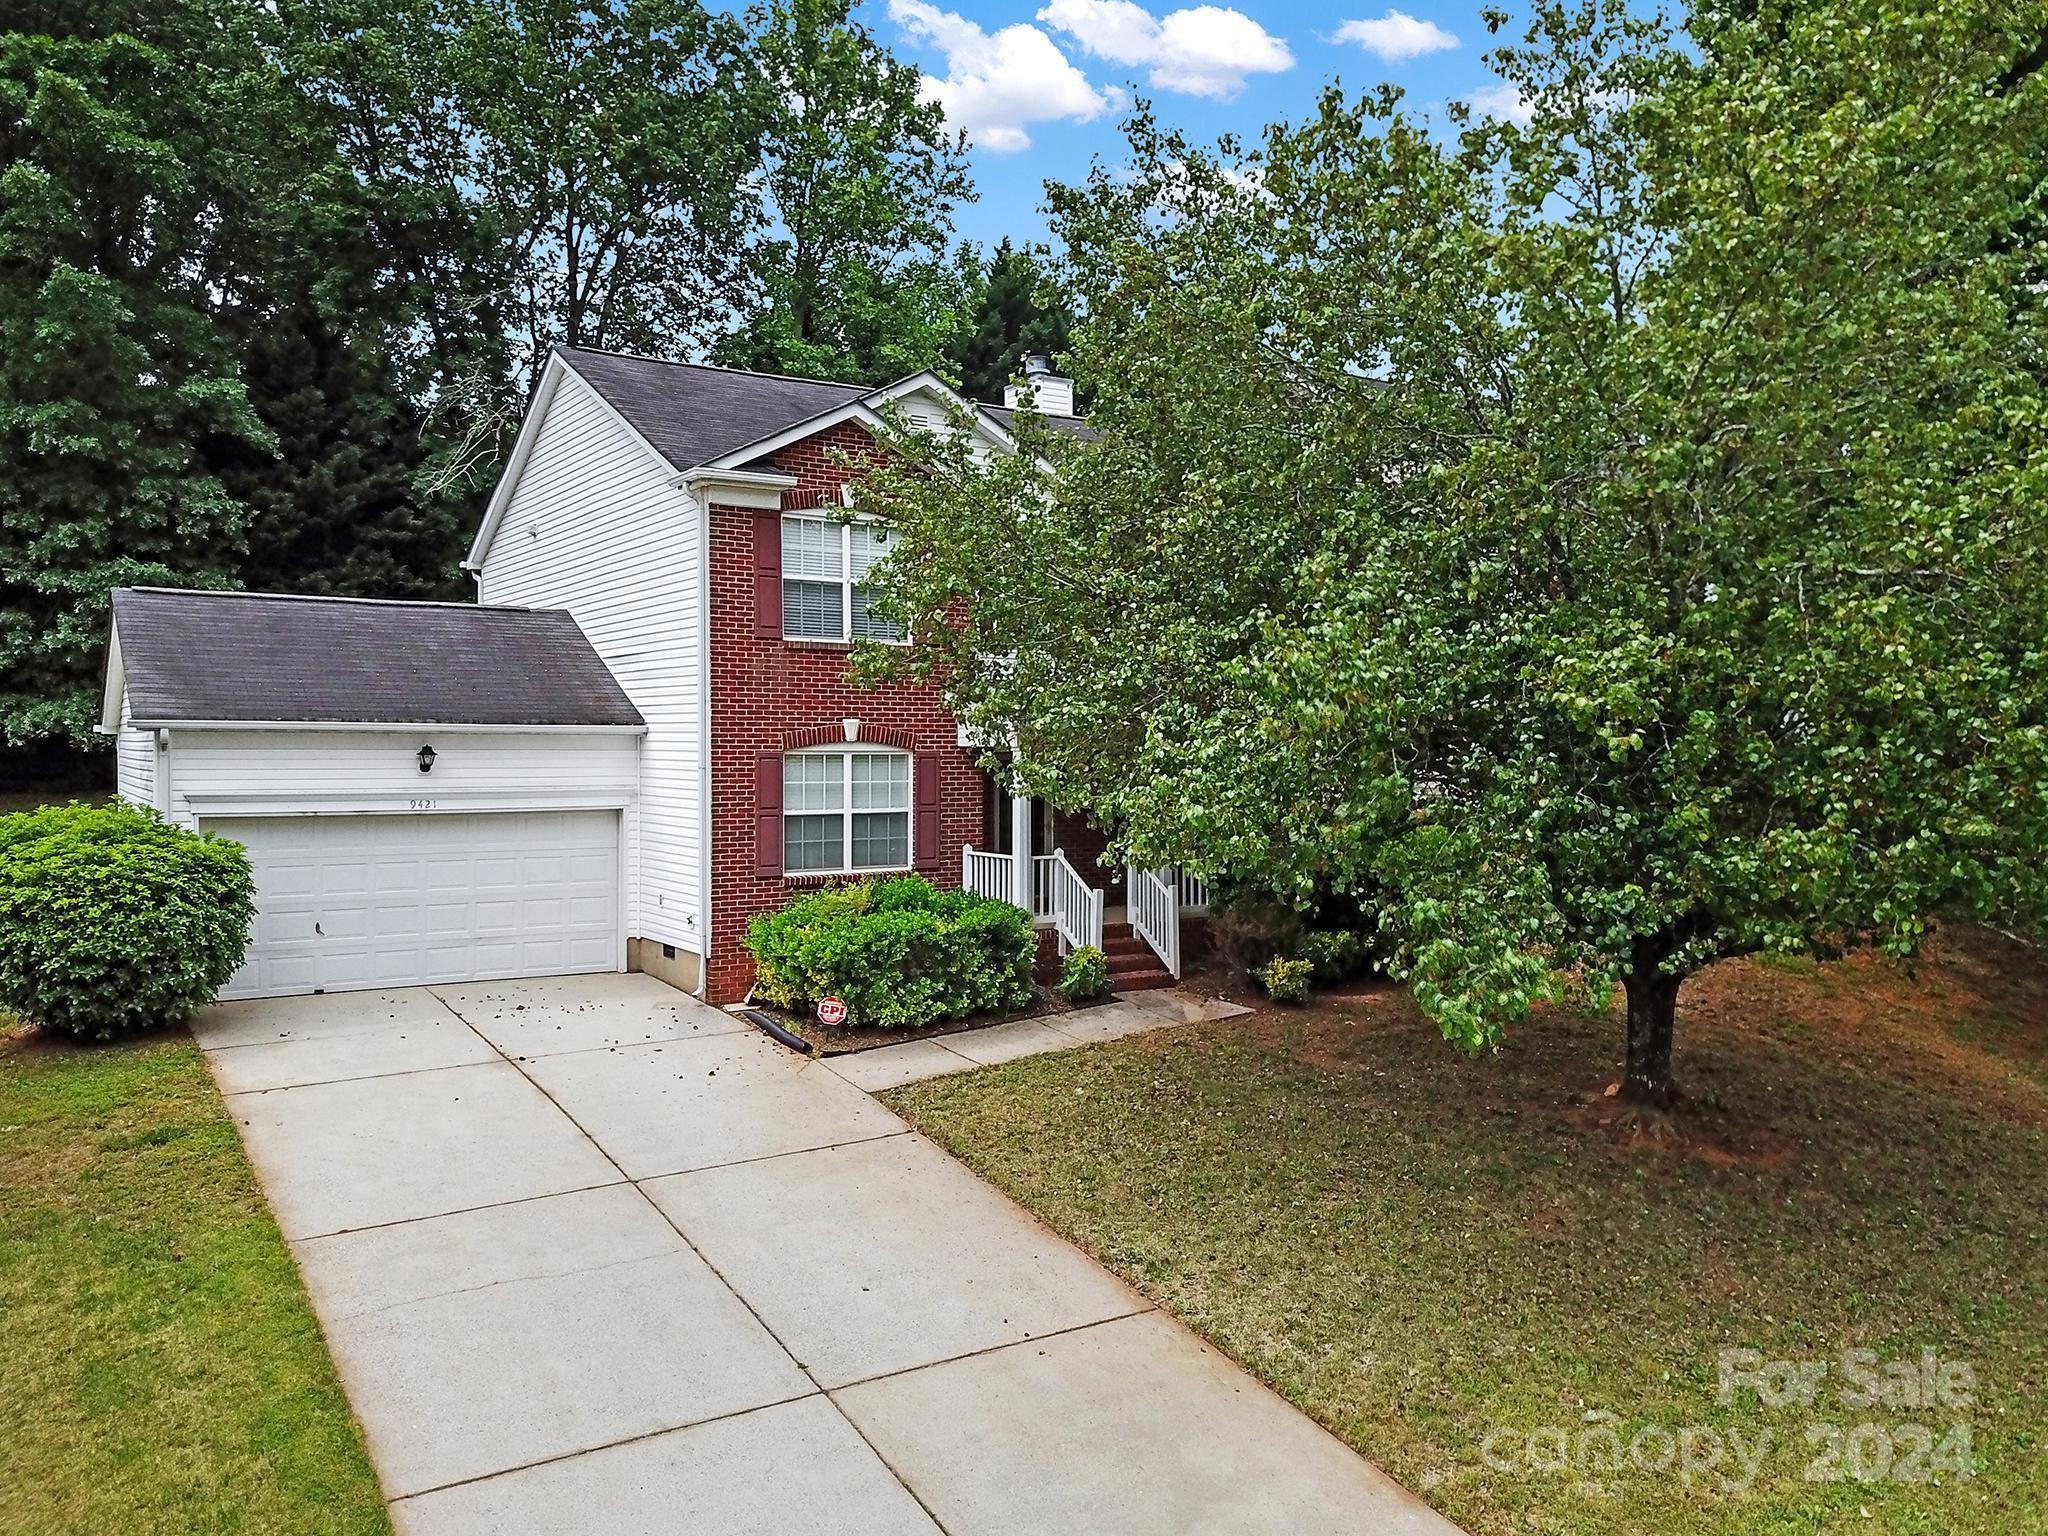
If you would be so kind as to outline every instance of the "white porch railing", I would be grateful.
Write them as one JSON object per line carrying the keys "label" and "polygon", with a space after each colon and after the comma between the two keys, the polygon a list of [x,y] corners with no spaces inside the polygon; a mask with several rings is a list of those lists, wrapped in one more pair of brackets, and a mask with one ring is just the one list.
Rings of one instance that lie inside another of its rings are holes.
{"label": "white porch railing", "polygon": [[1031,910],[1035,920],[1051,920],[1054,915],[1053,888],[1054,882],[1054,855],[1036,856],[1033,861],[1033,897]]}
{"label": "white porch railing", "polygon": [[[975,895],[1020,905],[1013,895],[1015,862],[1010,854],[980,850],[970,846],[963,848],[962,888]],[[1033,878],[1029,910],[1036,921],[1049,921],[1054,918],[1054,873],[1055,855],[1043,855],[1032,858]]]}
{"label": "white porch railing", "polygon": [[1103,937],[1104,892],[1091,887],[1066,859],[1063,850],[1056,849],[1048,861],[1050,868],[1047,878],[1052,921],[1059,933],[1063,953],[1084,946],[1102,947]]}
{"label": "white porch railing", "polygon": [[[1182,975],[1181,914],[1207,911],[1208,893],[1203,879],[1170,866],[1157,869],[1126,867],[1126,887],[1129,921],[1136,932],[1156,951],[1172,976]],[[1091,886],[1060,849],[1051,854],[1033,857],[1029,909],[1035,921],[1051,924],[1059,933],[1063,953],[1083,945],[1102,946],[1107,892]],[[1019,905],[1014,891],[1016,862],[1012,855],[964,847],[961,886],[975,895]]]}
{"label": "white porch railing", "polygon": [[1014,860],[1006,854],[984,852],[967,845],[963,850],[962,887],[973,895],[1015,904],[1012,892]]}
{"label": "white porch railing", "polygon": [[1181,974],[1180,916],[1181,902],[1180,881],[1172,867],[1156,870],[1128,866],[1127,871],[1128,912],[1131,926],[1157,953],[1168,971],[1177,979]]}

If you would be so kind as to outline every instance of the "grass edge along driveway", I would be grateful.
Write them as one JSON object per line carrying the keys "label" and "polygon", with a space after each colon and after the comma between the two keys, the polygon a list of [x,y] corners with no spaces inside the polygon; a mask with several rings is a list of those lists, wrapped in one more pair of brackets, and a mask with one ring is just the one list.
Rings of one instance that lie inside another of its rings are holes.
{"label": "grass edge along driveway", "polygon": [[129,1043],[83,1047],[14,1031],[0,1018],[0,1445],[0,1533],[273,1532],[365,1536],[390,1530],[375,1477],[291,1257],[244,1157],[233,1123],[197,1049],[183,1032]]}
{"label": "grass edge along driveway", "polygon": [[[1685,1080],[1706,1102],[1687,1147],[1614,1140],[1600,1088],[1613,1077],[1614,1021],[1552,1012],[1515,1033],[1497,1058],[1459,1058],[1393,989],[1038,1058],[891,1091],[891,1106],[1477,1536],[1524,1536],[2003,1536],[2048,1525],[2048,989],[2048,973],[2016,954],[1944,947],[1912,978],[1875,962],[1795,968],[1734,964],[1704,976],[1681,1013]],[[1854,1408],[1829,1384],[1810,1408],[1717,1403],[1717,1351],[1727,1346],[1808,1364],[1857,1346],[1912,1361],[1927,1347],[1975,1369],[1975,1402],[1965,1411]],[[1586,1431],[1606,1422],[1630,1443],[1647,1426],[1772,1436],[1753,1488],[1730,1489],[1718,1467],[1694,1478],[1577,1462]],[[1903,1455],[1917,1432],[1967,1424],[1979,1470],[1963,1483],[1934,1462],[1928,1481],[1857,1481],[1809,1432],[1875,1422]],[[1554,1432],[1574,1455],[1570,1467],[1489,1466],[1482,1450],[1495,1429],[1501,1451],[1548,1458]]]}

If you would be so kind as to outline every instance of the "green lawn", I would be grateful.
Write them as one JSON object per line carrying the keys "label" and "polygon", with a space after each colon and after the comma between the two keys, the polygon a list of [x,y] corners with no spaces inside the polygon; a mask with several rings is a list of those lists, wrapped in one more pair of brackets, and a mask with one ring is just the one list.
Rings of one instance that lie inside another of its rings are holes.
{"label": "green lawn", "polygon": [[[1706,1104],[1683,1147],[1645,1141],[1610,1123],[1615,1023],[1554,1013],[1521,1030],[1496,1059],[1459,1059],[1394,991],[1044,1057],[897,1090],[894,1107],[1472,1531],[1490,1533],[1983,1533],[2048,1530],[2048,1070],[2048,985],[2023,951],[1975,939],[1907,978],[1878,965],[1718,968],[1681,1005],[1680,1069]],[[1716,1352],[1727,1345],[1799,1361],[1829,1360],[1851,1345],[1916,1359],[1924,1345],[1975,1368],[1971,1407],[1850,1408],[1827,1378],[1814,1408],[1716,1402]],[[1940,1437],[1966,1424],[1976,1475],[1917,1483],[1849,1477],[1917,1444],[1916,1423]],[[1728,1462],[1709,1468],[1706,1436],[1692,1434],[1692,1476],[1653,1467],[1665,1445],[1653,1432],[1639,1444],[1653,1468],[1604,1466],[1597,1431],[1608,1424],[1629,1445],[1647,1428],[1713,1430]],[[1814,1423],[1864,1430],[1837,1481],[1808,1481]],[[1732,1429],[1751,1450],[1770,1432],[1750,1490],[1727,1489]]]}
{"label": "green lawn", "polygon": [[226,1111],[195,1047],[182,1034],[137,1045],[77,1049],[6,1034],[0,1022],[0,1449],[0,1531],[26,1533],[369,1533],[389,1530],[373,1475],[289,1254],[261,1198]]}

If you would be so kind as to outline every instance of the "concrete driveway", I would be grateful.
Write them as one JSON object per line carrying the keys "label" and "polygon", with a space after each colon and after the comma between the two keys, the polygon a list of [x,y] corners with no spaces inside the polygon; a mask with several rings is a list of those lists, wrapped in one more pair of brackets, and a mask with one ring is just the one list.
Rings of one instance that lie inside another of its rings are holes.
{"label": "concrete driveway", "polygon": [[642,976],[610,975],[247,1002],[214,1008],[194,1025],[306,1281],[401,1532],[726,1536],[969,1536],[1438,1533],[1456,1529],[831,1071],[788,1054],[736,1020]]}

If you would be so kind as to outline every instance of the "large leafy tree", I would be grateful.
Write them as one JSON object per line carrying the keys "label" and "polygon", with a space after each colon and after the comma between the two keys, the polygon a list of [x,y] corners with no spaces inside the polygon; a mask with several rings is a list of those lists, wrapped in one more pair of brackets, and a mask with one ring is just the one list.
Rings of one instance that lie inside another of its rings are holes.
{"label": "large leafy tree", "polygon": [[[747,250],[762,213],[750,183],[769,103],[740,18],[692,0],[291,0],[283,7],[293,77],[332,112],[344,154],[378,203],[391,208],[401,276],[418,290],[417,366],[423,382],[445,394],[456,424],[483,439],[457,467],[488,476],[491,447],[557,343],[680,356],[724,331],[745,292]],[[453,213],[451,239],[435,239],[435,212]]]}
{"label": "large leafy tree", "polygon": [[0,500],[0,678],[7,740],[89,739],[110,587],[125,582],[249,584],[288,590],[413,593],[449,591],[460,538],[458,507],[418,485],[430,448],[411,392],[421,382],[406,360],[431,318],[410,275],[424,237],[405,218],[430,218],[434,242],[456,243],[448,211],[384,206],[337,153],[336,115],[298,90],[286,71],[287,37],[272,11],[231,0],[183,0],[151,7],[99,0],[95,4],[16,8],[0,38],[0,178],[7,190],[0,222],[0,453],[7,460]]}
{"label": "large leafy tree", "polygon": [[223,449],[268,453],[274,443],[250,402],[220,310],[249,271],[253,235],[280,205],[323,195],[325,166],[263,52],[254,10],[229,0],[197,0],[163,8],[108,0],[14,13],[0,39],[0,734],[11,744],[59,735],[86,741],[95,704],[95,660],[104,642],[107,592],[120,582],[226,583],[250,516],[215,473]]}
{"label": "large leafy tree", "polygon": [[516,393],[518,251],[504,210],[489,202],[469,169],[479,146],[459,107],[460,68],[451,39],[464,20],[460,7],[428,6],[413,0],[278,0],[279,60],[295,87],[321,110],[321,122],[362,189],[359,221],[348,228],[308,231],[303,248],[315,261],[329,242],[373,242],[382,260],[378,297],[403,319],[384,339],[399,391],[417,402],[495,400]]}
{"label": "large leafy tree", "polygon": [[1381,93],[1272,131],[1249,166],[1134,123],[1133,167],[1053,194],[1086,320],[1069,354],[1097,392],[1096,443],[1033,436],[1022,455],[983,463],[959,439],[904,432],[918,468],[881,478],[869,500],[898,519],[897,599],[970,722],[1013,739],[1036,787],[1113,815],[1138,857],[1181,860],[1306,899],[1330,890],[1371,895],[1419,1000],[1453,1039],[1478,1048],[1565,983],[1626,990],[1625,1097],[1650,1108],[1672,1100],[1675,1003],[1684,978],[1721,958],[1760,950],[1827,955],[1869,944],[1905,956],[1942,914],[2040,909],[2048,847],[2048,544],[2037,222],[2048,137],[2040,10],[2004,0],[1778,0],[1694,14],[1681,46],[1619,5],[1540,5],[1529,39],[1494,56],[1527,107],[1527,124],[1463,118],[1447,137]]}
{"label": "large leafy tree", "polygon": [[972,195],[962,136],[946,132],[942,109],[922,96],[919,73],[887,51],[852,13],[852,0],[773,0],[753,18],[753,54],[771,104],[757,180],[765,226],[747,261],[753,282],[749,312],[716,354],[736,365],[858,382],[883,382],[939,363],[958,331],[974,275],[970,256],[949,251],[952,209]]}
{"label": "large leafy tree", "polygon": [[1019,249],[1004,239],[988,259],[979,291],[947,359],[966,398],[988,403],[1001,403],[1006,385],[1021,374],[1025,358],[1033,353],[1056,357],[1067,350],[1073,319],[1071,305],[1057,290],[1056,279],[1048,264],[1030,249]]}

